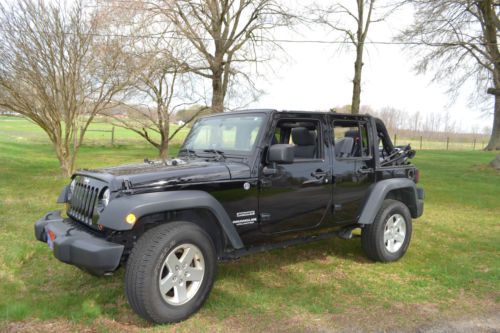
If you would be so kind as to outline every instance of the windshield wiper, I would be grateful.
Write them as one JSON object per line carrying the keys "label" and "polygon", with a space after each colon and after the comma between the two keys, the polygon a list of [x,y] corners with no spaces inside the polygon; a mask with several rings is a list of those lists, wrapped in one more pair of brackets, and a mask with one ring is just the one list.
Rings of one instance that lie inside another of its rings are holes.
{"label": "windshield wiper", "polygon": [[219,161],[221,158],[226,159],[226,156],[225,156],[223,151],[214,149],[205,149],[207,150],[203,150],[203,152],[211,153],[215,154],[215,160]]}
{"label": "windshield wiper", "polygon": [[189,160],[191,156],[191,154],[195,156],[193,157],[200,157],[196,154],[195,150],[193,150],[188,148],[184,148],[180,150],[179,149],[179,153],[187,153],[187,156]]}

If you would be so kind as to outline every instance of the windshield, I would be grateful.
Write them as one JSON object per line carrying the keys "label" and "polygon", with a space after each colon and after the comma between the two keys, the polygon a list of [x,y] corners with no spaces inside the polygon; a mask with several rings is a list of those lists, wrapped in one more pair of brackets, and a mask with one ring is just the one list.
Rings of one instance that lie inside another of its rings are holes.
{"label": "windshield", "polygon": [[254,115],[249,114],[243,115],[229,115],[225,114],[220,116],[204,118],[196,122],[186,140],[182,148],[194,151],[200,151],[215,150],[226,154],[249,155],[252,151],[259,135],[264,116],[260,114]]}

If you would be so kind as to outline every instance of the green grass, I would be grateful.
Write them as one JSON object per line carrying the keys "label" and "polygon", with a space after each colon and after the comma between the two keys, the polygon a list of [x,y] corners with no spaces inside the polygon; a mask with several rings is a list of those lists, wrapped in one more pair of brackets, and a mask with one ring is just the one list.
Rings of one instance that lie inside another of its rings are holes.
{"label": "green grass", "polygon": [[[11,141],[22,143],[46,143],[48,138],[43,130],[31,122],[24,118],[0,116],[0,136],[7,138]],[[102,145],[111,146],[111,132],[113,125],[105,122],[101,119],[98,119],[90,125],[84,139],[84,143],[88,145]],[[142,137],[130,130],[115,126],[114,145],[136,145],[143,146],[147,144]],[[186,127],[179,131],[172,141],[173,145],[182,143],[190,128]],[[175,130],[178,125],[172,125],[171,129]],[[152,137],[156,138],[159,137],[155,132]]]}
{"label": "green grass", "polygon": [[[32,224],[48,210],[60,209],[55,200],[61,188],[68,181],[60,176],[53,150],[41,133],[34,132],[32,124],[0,122],[0,327],[13,330],[26,325],[43,329],[47,322],[60,330],[83,330],[112,331],[127,330],[160,331],[167,329],[179,331],[206,331],[315,330],[357,326],[368,328],[409,326],[424,324],[439,317],[459,316],[498,311],[500,296],[500,174],[486,166],[495,154],[483,152],[463,152],[424,151],[418,153],[414,161],[422,173],[422,185],[426,190],[425,216],[415,221],[413,239],[408,253],[401,261],[389,264],[372,263],[364,258],[358,239],[347,241],[336,239],[253,255],[234,262],[221,264],[213,291],[201,311],[187,321],[167,327],[152,327],[133,314],[125,299],[123,288],[123,268],[109,278],[97,278],[56,260],[46,245],[34,240]],[[77,163],[80,169],[141,160],[156,155],[155,150],[133,138],[133,134],[127,132],[122,138],[130,144],[111,147],[97,143],[83,146]],[[33,137],[26,138],[25,134],[32,131]],[[174,144],[171,154],[179,147]]]}

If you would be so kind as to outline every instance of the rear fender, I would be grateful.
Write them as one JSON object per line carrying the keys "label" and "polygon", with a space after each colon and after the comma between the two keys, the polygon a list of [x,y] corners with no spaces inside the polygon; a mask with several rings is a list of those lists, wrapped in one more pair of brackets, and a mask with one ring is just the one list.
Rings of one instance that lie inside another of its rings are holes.
{"label": "rear fender", "polygon": [[423,207],[423,190],[417,191],[417,188],[415,184],[412,180],[405,178],[395,178],[393,179],[386,179],[375,184],[369,195],[359,216],[358,223],[361,224],[372,224],[385,199],[390,198],[399,200],[406,204],[410,211],[412,217],[416,218],[422,215]]}

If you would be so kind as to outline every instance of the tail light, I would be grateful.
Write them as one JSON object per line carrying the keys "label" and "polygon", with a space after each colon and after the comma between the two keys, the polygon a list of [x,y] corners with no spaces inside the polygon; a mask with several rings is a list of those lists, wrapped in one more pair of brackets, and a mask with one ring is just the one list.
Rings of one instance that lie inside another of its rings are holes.
{"label": "tail light", "polygon": [[415,183],[418,183],[420,180],[420,172],[417,168],[415,171],[415,175],[414,179]]}

